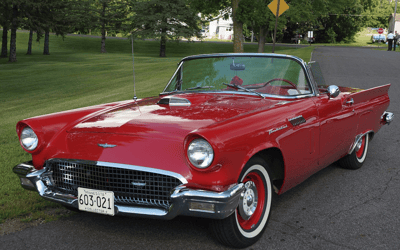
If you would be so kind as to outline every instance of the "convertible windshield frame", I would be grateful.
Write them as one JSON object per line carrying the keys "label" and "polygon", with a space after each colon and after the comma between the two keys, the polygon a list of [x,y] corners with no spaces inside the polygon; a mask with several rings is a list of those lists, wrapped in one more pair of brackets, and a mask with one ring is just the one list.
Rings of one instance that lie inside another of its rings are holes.
{"label": "convertible windshield frame", "polygon": [[171,84],[177,84],[172,82],[182,79],[182,67],[184,64],[186,62],[198,59],[217,58],[238,58],[242,57],[253,58],[286,59],[292,60],[296,62],[300,65],[305,81],[309,88],[310,93],[307,93],[295,95],[285,95],[262,93],[256,93],[240,91],[239,94],[256,95],[260,94],[260,96],[267,97],[283,99],[296,99],[309,97],[318,95],[318,92],[314,84],[313,78],[308,69],[308,65],[301,59],[297,57],[289,55],[274,54],[260,53],[228,53],[224,54],[205,54],[185,57],[178,63],[178,67],[166,86],[163,91],[160,95],[165,95],[179,93],[222,93],[239,93],[236,91],[228,90],[224,90],[202,89],[201,88],[189,90],[181,90],[176,88],[173,90],[168,90]]}

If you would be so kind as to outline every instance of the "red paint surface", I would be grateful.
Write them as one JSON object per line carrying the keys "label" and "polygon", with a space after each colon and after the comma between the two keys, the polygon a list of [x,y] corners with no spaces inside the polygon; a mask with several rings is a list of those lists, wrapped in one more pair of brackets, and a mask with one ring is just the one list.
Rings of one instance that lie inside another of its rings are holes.
{"label": "red paint surface", "polygon": [[[335,98],[329,98],[324,92],[317,96],[295,100],[287,99],[262,98],[253,95],[222,93],[194,93],[174,95],[174,97],[187,98],[191,103],[191,107],[171,107],[157,104],[161,97],[148,98],[136,102],[132,101],[102,105],[27,119],[17,123],[18,136],[24,126],[30,126],[39,137],[39,147],[32,152],[33,163],[37,169],[42,168],[45,161],[52,158],[78,159],[129,164],[172,171],[180,174],[188,180],[190,186],[219,191],[224,190],[230,185],[237,182],[242,168],[251,157],[264,149],[277,148],[282,152],[284,163],[284,182],[279,193],[284,192],[301,182],[317,171],[346,155],[357,134],[372,130],[376,133],[382,125],[380,117],[389,105],[388,89],[390,85],[364,90],[349,88],[341,88],[341,94]],[[191,139],[203,137],[214,147],[215,156],[212,165],[204,171],[197,170],[188,163],[185,150]],[[288,120],[301,115],[307,121],[294,127]],[[98,143],[116,144],[115,148],[101,148]],[[351,98],[355,99],[354,105],[345,103]]]}

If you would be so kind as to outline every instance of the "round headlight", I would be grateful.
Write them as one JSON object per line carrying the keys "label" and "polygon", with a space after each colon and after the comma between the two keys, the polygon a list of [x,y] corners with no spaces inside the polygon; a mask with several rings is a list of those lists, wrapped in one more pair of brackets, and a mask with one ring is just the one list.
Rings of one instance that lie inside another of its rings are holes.
{"label": "round headlight", "polygon": [[28,150],[30,151],[35,150],[38,144],[38,137],[30,127],[25,127],[22,131],[20,136],[20,140],[23,147]]}
{"label": "round headlight", "polygon": [[194,139],[190,144],[187,151],[187,154],[190,161],[195,167],[200,168],[207,168],[212,163],[214,155],[213,149],[212,147],[206,140],[202,139]]}

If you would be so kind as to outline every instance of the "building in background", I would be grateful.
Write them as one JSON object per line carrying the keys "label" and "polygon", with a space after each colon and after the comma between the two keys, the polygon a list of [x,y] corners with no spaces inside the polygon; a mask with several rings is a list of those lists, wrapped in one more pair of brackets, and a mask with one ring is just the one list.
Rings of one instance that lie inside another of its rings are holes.
{"label": "building in background", "polygon": [[233,38],[233,21],[231,17],[229,17],[226,21],[223,17],[219,17],[219,18],[212,21],[210,21],[207,36],[207,38],[216,38],[222,40],[232,40]]}
{"label": "building in background", "polygon": [[390,15],[389,18],[388,23],[389,21],[389,30],[393,32],[394,34],[396,30],[399,34],[400,32],[400,13],[396,14],[396,20],[394,20],[394,13]]}

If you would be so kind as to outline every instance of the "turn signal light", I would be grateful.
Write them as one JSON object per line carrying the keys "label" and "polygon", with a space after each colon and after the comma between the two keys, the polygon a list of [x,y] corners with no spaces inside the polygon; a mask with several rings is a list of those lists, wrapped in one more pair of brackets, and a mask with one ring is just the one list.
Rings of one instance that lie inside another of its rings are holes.
{"label": "turn signal light", "polygon": [[192,211],[204,212],[213,213],[215,212],[215,208],[214,204],[207,203],[195,202],[190,202],[189,205],[189,210]]}

